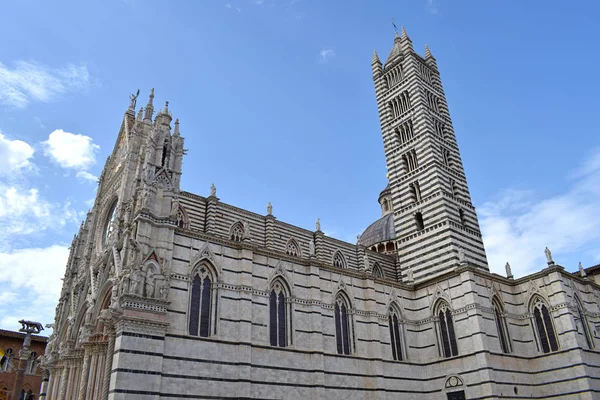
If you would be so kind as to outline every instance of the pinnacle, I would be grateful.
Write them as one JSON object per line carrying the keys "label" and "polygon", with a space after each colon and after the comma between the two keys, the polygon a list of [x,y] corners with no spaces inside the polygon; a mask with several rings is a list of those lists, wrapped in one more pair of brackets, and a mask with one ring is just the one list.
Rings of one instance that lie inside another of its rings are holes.
{"label": "pinnacle", "polygon": [[380,63],[380,60],[376,51],[376,49],[374,49],[374,51],[372,61],[373,65],[375,63]]}
{"label": "pinnacle", "polygon": [[401,38],[404,39],[409,39],[409,38],[404,27],[401,28],[402,33]]}
{"label": "pinnacle", "polygon": [[427,44],[425,46],[425,56],[428,57],[426,58],[433,57],[429,48]]}

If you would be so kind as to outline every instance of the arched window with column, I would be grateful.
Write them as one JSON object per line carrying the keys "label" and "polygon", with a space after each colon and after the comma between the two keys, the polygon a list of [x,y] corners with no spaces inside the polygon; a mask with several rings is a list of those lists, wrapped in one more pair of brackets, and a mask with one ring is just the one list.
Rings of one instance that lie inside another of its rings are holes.
{"label": "arched window with column", "polygon": [[292,329],[291,318],[291,304],[287,300],[290,295],[289,287],[282,277],[277,277],[271,284],[269,295],[269,337],[271,346],[286,347],[292,342],[291,327]]}
{"label": "arched window with column", "polygon": [[438,330],[440,354],[444,357],[449,358],[458,355],[457,341],[456,339],[453,318],[452,312],[447,302],[440,300],[435,309],[435,314],[437,318],[437,326]]}
{"label": "arched window with column", "polygon": [[592,349],[595,347],[593,338],[590,331],[589,325],[583,304],[580,299],[577,295],[574,295],[577,308],[577,317],[582,327],[584,337],[585,337],[588,348]]}
{"label": "arched window with column", "polygon": [[533,322],[535,327],[534,332],[540,348],[543,353],[547,353],[558,350],[558,343],[552,319],[547,304],[539,295],[535,295],[530,302],[530,311],[533,317]]}
{"label": "arched window with column", "polygon": [[391,347],[393,359],[399,361],[403,360],[403,348],[402,343],[403,331],[401,321],[402,321],[401,314],[398,307],[392,303],[389,310],[388,322],[389,326]]}
{"label": "arched window with column", "polygon": [[352,320],[350,312],[351,308],[351,304],[348,297],[345,293],[341,292],[335,297],[334,308],[334,313],[336,345],[338,354],[344,354],[348,355],[352,353],[354,348],[353,341],[353,333]]}
{"label": "arched window with column", "polygon": [[504,314],[504,309],[501,302],[496,295],[492,300],[493,311],[499,339],[502,351],[505,353],[510,353],[511,351],[510,334],[509,336],[508,328]]}
{"label": "arched window with column", "polygon": [[38,356],[36,352],[31,352],[29,357],[28,358],[25,369],[25,374],[30,375],[31,375],[35,374],[36,362]]}
{"label": "arched window with column", "polygon": [[211,264],[203,262],[194,269],[192,276],[189,312],[189,334],[195,336],[207,337],[216,332],[216,306],[218,293],[214,286],[216,282],[216,274]]}
{"label": "arched window with column", "polygon": [[3,356],[0,366],[0,372],[10,372],[12,367],[13,357],[14,356],[13,351],[10,347],[5,350],[4,358]]}

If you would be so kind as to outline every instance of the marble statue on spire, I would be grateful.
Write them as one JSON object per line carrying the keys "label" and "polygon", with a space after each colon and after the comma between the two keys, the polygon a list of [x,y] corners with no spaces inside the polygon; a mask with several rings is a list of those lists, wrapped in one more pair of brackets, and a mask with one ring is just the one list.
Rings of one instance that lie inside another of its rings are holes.
{"label": "marble statue on spire", "polygon": [[505,269],[506,270],[506,274],[507,278],[512,279],[513,279],[513,276],[509,262],[506,262]]}
{"label": "marble statue on spire", "polygon": [[553,265],[554,263],[553,259],[552,258],[552,254],[548,247],[546,247],[544,252],[547,259],[547,264],[549,265]]}

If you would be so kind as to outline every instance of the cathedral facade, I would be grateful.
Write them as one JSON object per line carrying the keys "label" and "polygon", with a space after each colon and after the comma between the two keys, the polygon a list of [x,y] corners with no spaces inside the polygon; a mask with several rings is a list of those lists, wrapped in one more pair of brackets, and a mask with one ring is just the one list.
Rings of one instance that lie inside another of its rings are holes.
{"label": "cathedral facade", "polygon": [[382,216],[366,229],[354,245],[324,235],[317,220],[314,232],[277,220],[269,203],[265,215],[245,210],[221,201],[213,184],[207,197],[180,190],[184,144],[178,120],[173,121],[168,105],[154,115],[154,90],[144,108],[136,109],[137,96],[132,96],[113,150],[100,177],[95,203],[73,241],[51,336],[41,366],[46,373],[40,398],[49,400],[166,399],[470,399],[523,398],[600,399],[599,310],[600,288],[591,275],[570,273],[554,261],[546,248],[547,263],[535,274],[515,279],[506,264],[507,277],[489,272],[477,216],[471,200],[436,61],[427,48],[424,57],[417,54],[403,29],[384,64],[375,52],[371,63],[388,173],[388,185],[378,196]]}

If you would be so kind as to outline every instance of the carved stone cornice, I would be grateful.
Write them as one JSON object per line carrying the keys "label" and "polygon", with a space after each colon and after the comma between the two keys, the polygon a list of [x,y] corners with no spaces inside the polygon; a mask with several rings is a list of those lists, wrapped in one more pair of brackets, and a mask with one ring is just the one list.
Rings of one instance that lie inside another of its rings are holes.
{"label": "carved stone cornice", "polygon": [[143,297],[138,295],[129,294],[121,295],[120,300],[121,307],[125,310],[139,310],[148,311],[154,313],[166,314],[168,306],[171,305],[169,301],[159,299]]}

